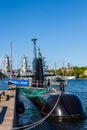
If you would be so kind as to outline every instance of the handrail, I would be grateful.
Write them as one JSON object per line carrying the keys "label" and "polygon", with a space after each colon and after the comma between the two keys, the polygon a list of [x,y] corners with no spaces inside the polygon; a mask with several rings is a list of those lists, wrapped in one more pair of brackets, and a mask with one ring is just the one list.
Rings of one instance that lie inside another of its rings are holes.
{"label": "handrail", "polygon": [[47,85],[47,81],[36,80],[32,80],[31,82],[30,80],[30,86],[37,85],[35,87],[39,88],[37,87],[42,86],[45,88],[49,85]]}

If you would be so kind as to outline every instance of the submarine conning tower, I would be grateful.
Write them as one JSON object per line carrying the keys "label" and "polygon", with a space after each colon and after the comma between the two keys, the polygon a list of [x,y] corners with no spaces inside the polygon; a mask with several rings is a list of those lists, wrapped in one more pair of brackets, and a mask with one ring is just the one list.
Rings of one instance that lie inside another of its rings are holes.
{"label": "submarine conning tower", "polygon": [[36,47],[36,40],[38,39],[32,39],[34,46],[34,52],[33,65],[33,76],[32,87],[43,87],[44,77],[44,70],[43,59],[40,52],[40,49],[38,49],[39,56],[37,58],[37,54],[36,50],[37,52]]}

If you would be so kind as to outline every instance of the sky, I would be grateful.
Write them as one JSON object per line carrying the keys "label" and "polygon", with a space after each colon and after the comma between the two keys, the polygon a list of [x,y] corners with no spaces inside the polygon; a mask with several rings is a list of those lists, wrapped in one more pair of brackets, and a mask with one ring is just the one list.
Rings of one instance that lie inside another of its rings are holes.
{"label": "sky", "polygon": [[0,0],[0,68],[2,68],[4,64],[3,59],[4,61],[5,55],[11,56],[10,55],[10,44],[12,41],[12,60],[13,68],[17,68],[21,66],[22,64],[22,58],[25,54],[27,57],[28,63],[31,67],[32,63],[33,53],[33,49],[32,38],[37,38],[37,49],[39,46],[43,57],[45,57],[46,65],[48,65],[50,69],[51,68],[59,68],[63,66],[67,66],[68,62],[69,63],[73,66],[87,66],[87,0]]}

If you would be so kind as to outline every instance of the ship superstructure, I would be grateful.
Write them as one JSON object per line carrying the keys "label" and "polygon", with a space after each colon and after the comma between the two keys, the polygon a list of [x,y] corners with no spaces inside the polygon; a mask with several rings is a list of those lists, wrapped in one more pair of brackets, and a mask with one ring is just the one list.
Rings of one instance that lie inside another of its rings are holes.
{"label": "ship superstructure", "polygon": [[31,75],[31,70],[29,65],[28,67],[28,63],[27,58],[24,54],[22,61],[22,65],[20,71],[20,76],[25,77],[29,77],[27,76]]}
{"label": "ship superstructure", "polygon": [[5,59],[4,67],[2,71],[2,72],[9,77],[10,75],[10,62],[8,54],[7,56],[6,54]]}

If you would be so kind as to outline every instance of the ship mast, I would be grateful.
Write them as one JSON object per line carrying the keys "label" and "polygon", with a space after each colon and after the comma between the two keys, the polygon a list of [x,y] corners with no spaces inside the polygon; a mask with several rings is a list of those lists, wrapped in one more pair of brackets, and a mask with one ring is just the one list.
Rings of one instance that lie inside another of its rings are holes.
{"label": "ship mast", "polygon": [[10,79],[12,79],[12,43],[11,41],[10,48]]}
{"label": "ship mast", "polygon": [[32,39],[34,46],[34,58],[37,58],[36,49],[36,40],[38,39]]}

